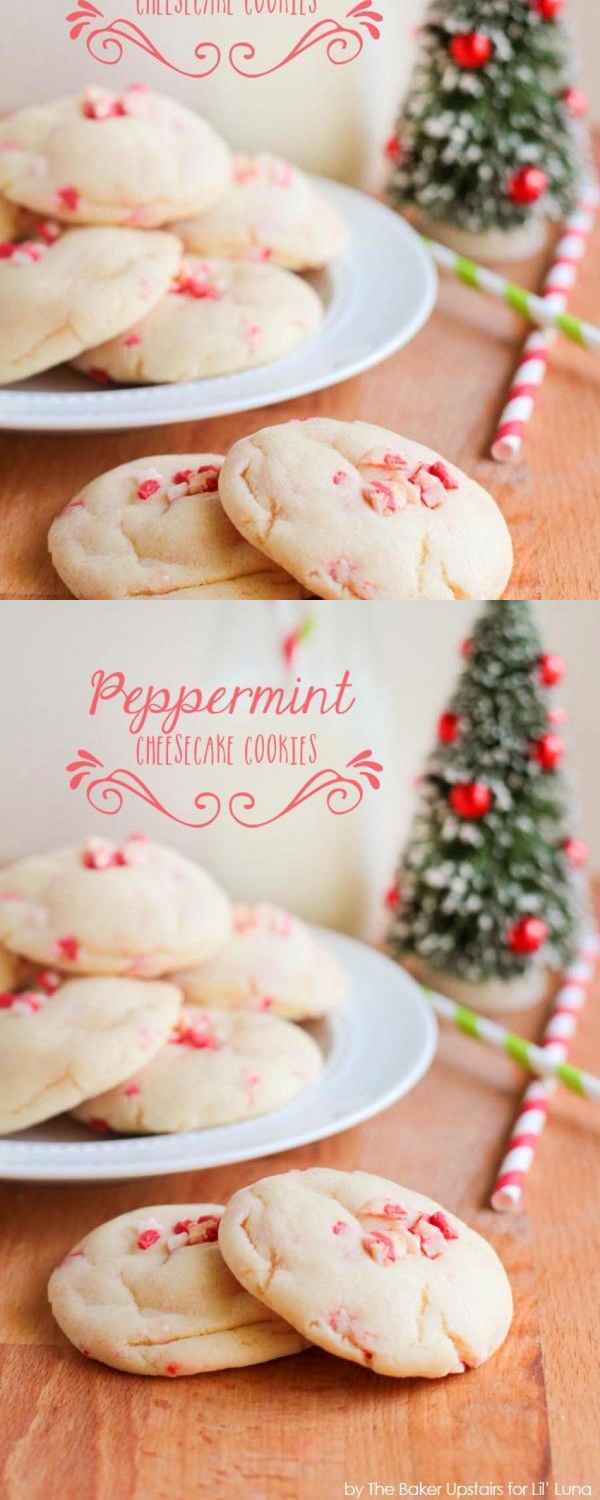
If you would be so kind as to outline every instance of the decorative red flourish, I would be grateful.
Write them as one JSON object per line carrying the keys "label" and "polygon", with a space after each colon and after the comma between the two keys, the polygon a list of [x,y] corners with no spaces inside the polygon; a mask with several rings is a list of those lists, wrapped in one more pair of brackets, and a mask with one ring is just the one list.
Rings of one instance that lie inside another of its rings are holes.
{"label": "decorative red flourish", "polygon": [[326,794],[326,804],[329,811],[336,816],[344,815],[355,810],[363,800],[364,786],[361,777],[376,791],[381,787],[380,776],[384,767],[373,758],[372,750],[364,750],[347,763],[346,770],[354,769],[358,771],[358,778],[354,778],[330,768],[315,773],[280,811],[272,816],[258,821],[251,820],[249,816],[255,809],[256,800],[252,794],[245,792],[234,794],[229,800],[229,813],[236,823],[245,828],[261,828],[274,823],[316,795]]}
{"label": "decorative red flourish", "polygon": [[66,19],[70,26],[70,39],[75,40],[90,27],[84,43],[89,54],[96,62],[111,66],[121,62],[127,44],[137,47],[180,76],[196,79],[206,77],[216,71],[221,61],[221,49],[215,43],[198,43],[194,50],[194,56],[200,67],[189,70],[179,67],[165,56],[136,24],[124,18],[118,18],[97,27],[93,27],[93,20],[106,21],[105,14],[88,0],[78,0],[77,8],[68,14]]}
{"label": "decorative red flourish", "polygon": [[256,49],[252,43],[242,42],[233,45],[229,52],[229,62],[236,73],[247,78],[260,78],[272,74],[318,44],[325,43],[328,60],[335,66],[344,65],[355,60],[363,52],[364,38],[360,28],[364,29],[373,39],[378,40],[381,34],[380,27],[383,21],[383,15],[372,8],[371,0],[361,0],[347,14],[346,20],[354,19],[358,22],[358,26],[350,27],[335,19],[324,19],[314,24],[279,63],[255,72],[250,66],[256,58]]}
{"label": "decorative red flourish", "polygon": [[121,812],[126,794],[136,796],[180,826],[196,829],[208,827],[219,817],[222,807],[220,798],[213,792],[199,793],[194,800],[194,807],[201,815],[199,819],[186,820],[169,811],[136,774],[123,768],[119,768],[106,775],[92,777],[93,770],[105,771],[102,762],[90,752],[83,749],[77,752],[78,759],[68,764],[66,768],[71,775],[70,788],[76,790],[82,782],[87,781],[85,793],[88,802],[95,811],[111,816]]}

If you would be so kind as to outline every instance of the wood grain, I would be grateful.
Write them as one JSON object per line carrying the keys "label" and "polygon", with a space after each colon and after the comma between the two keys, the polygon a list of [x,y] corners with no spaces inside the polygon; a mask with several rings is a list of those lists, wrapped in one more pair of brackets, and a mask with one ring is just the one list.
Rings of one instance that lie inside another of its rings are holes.
{"label": "wood grain", "polygon": [[[107,435],[3,434],[0,444],[0,598],[62,599],[71,597],[54,572],[45,546],[50,521],[89,479],[120,463],[160,452],[226,451],[234,440],[269,423],[320,415],[346,420],[368,419],[431,444],[478,479],[498,500],[513,534],[516,562],[507,597],[558,599],[596,598],[600,593],[599,501],[600,477],[594,449],[600,408],[600,360],[562,340],[556,348],[527,438],[522,461],[516,466],[498,466],[489,457],[490,443],[524,336],[524,325],[506,308],[443,275],[437,308],[428,325],[408,348],[367,374],[322,393],[245,415]],[[582,316],[600,323],[600,280],[597,275],[600,235],[598,223],[582,268],[572,307]],[[508,269],[520,283],[539,288],[548,255]]]}
{"label": "wood grain", "polygon": [[[5,1185],[0,1195],[3,1247],[0,1305],[0,1494],[12,1500],[176,1500],[195,1493],[222,1500],[336,1500],[344,1495],[344,1484],[536,1483],[552,1477],[560,1484],[593,1484],[600,1427],[600,1375],[593,1335],[591,1297],[600,1248],[600,1224],[592,1209],[597,1193],[600,1114],[566,1092],[557,1097],[528,1187],[525,1213],[517,1219],[495,1215],[486,1204],[523,1080],[509,1060],[445,1029],[434,1066],[413,1094],[375,1120],[322,1144],[247,1165],[122,1184],[57,1186]],[[502,1351],[478,1371],[436,1382],[387,1380],[315,1350],[265,1366],[170,1382],[126,1376],[87,1361],[61,1336],[46,1306],[46,1283],[53,1265],[91,1226],[134,1207],[165,1201],[225,1201],[238,1186],[271,1172],[312,1165],[370,1169],[431,1193],[489,1237],[503,1258],[513,1286],[516,1308],[514,1326]],[[600,1070],[600,984],[595,982],[572,1057]],[[535,1037],[541,1029],[544,1006],[530,1013],[522,1030]]]}

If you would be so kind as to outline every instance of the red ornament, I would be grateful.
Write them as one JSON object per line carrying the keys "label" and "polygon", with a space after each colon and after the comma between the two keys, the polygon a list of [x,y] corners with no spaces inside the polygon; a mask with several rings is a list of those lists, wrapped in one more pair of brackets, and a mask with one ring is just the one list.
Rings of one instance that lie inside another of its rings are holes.
{"label": "red ornament", "polygon": [[551,770],[555,768],[563,757],[565,748],[563,740],[556,734],[549,732],[531,746],[532,758],[537,761],[543,770]]}
{"label": "red ornament", "polygon": [[588,847],[585,842],[577,838],[569,838],[562,845],[566,856],[570,864],[574,867],[580,867],[586,864],[589,856],[589,852]]}
{"label": "red ornament", "polygon": [[565,0],[533,0],[533,9],[540,15],[543,20],[554,20],[561,10]]}
{"label": "red ornament", "polygon": [[538,201],[546,190],[548,183],[547,175],[541,168],[533,166],[524,166],[514,172],[508,180],[506,188],[507,193],[513,202],[523,204],[529,204]]}
{"label": "red ornament", "polygon": [[440,742],[444,744],[451,744],[455,742],[458,736],[460,727],[460,722],[457,715],[450,713],[443,713],[438,721],[438,727],[437,731]]}
{"label": "red ornament", "polygon": [[547,718],[549,723],[556,725],[566,724],[568,716],[566,711],[564,708],[557,706],[549,711]]}
{"label": "red ornament", "polygon": [[550,687],[559,683],[563,678],[566,672],[566,662],[560,655],[549,653],[541,657],[539,663],[539,676],[541,685]]}
{"label": "red ornament", "polygon": [[475,782],[458,784],[453,787],[450,794],[450,804],[457,815],[466,819],[479,819],[487,813],[492,805],[493,797],[489,787],[483,783]]}
{"label": "red ornament", "polygon": [[489,60],[493,52],[493,45],[489,37],[484,33],[476,32],[460,33],[455,35],[450,42],[450,54],[454,62],[460,67],[465,69],[474,70],[484,67]]}
{"label": "red ornament", "polygon": [[548,934],[547,925],[538,917],[523,917],[512,926],[507,934],[507,940],[510,947],[514,952],[521,954],[528,954],[536,952],[544,943]]}
{"label": "red ornament", "polygon": [[401,140],[398,132],[393,132],[387,140],[384,147],[384,153],[385,157],[391,160],[395,160],[401,155]]}
{"label": "red ornament", "polygon": [[389,888],[385,895],[384,902],[385,906],[391,910],[395,910],[399,904],[401,897],[401,891],[398,883],[394,882]]}
{"label": "red ornament", "polygon": [[469,660],[472,654],[473,645],[471,640],[468,638],[463,640],[460,646],[460,654],[463,660]]}
{"label": "red ornament", "polygon": [[574,88],[567,88],[563,93],[562,98],[570,115],[575,118],[583,117],[588,113],[589,107],[589,99],[586,93],[582,89]]}

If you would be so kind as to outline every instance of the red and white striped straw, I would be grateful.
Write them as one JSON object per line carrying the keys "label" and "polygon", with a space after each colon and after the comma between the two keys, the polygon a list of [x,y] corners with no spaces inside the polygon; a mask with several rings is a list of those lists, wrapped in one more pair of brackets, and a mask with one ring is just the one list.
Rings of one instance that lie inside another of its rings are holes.
{"label": "red and white striped straw", "polygon": [[[498,1211],[517,1212],[521,1204],[526,1179],[533,1162],[538,1140],[545,1127],[550,1101],[557,1087],[556,1082],[536,1079],[527,1087],[491,1197],[492,1207]],[[571,1041],[576,1031],[600,950],[600,939],[596,933],[588,933],[584,938],[576,958],[565,973],[563,982],[556,996],[542,1039],[542,1045],[557,1062],[566,1060]]]}
{"label": "red and white striped straw", "polygon": [[[534,409],[537,393],[544,380],[552,347],[558,335],[554,330],[534,329],[525,342],[522,356],[494,437],[491,452],[493,458],[499,462],[514,462],[519,458],[527,425]],[[589,183],[584,189],[576,209],[567,221],[542,288],[542,295],[554,312],[566,311],[569,295],[576,281],[580,264],[583,258],[600,198],[599,189],[597,183]]]}

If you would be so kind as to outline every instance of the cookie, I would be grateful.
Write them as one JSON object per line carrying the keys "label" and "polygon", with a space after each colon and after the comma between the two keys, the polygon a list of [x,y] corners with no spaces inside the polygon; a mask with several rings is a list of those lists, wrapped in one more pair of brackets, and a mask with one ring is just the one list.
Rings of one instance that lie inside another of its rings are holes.
{"label": "cookie", "polygon": [[154,228],[181,216],[198,213],[212,206],[228,188],[232,173],[231,153],[225,143],[201,117],[177,102],[137,84],[118,95],[99,88],[14,112],[0,120],[0,189],[10,201],[73,224],[102,224]]}
{"label": "cookie", "polygon": [[238,261],[215,260],[207,261],[185,256],[181,271],[169,292],[147,316],[129,329],[126,337],[111,338],[82,354],[74,363],[78,369],[102,381],[109,379],[123,384],[179,382],[234,373],[280,359],[318,327],[323,307],[315,291],[303,280],[279,268]]}
{"label": "cookie", "polygon": [[285,911],[266,904],[250,906],[238,904],[233,908],[233,931],[226,945],[203,965],[178,973],[177,981],[186,999],[200,1005],[241,1008],[255,1012],[267,1012],[296,1021],[318,1018],[330,1011],[343,999],[347,986],[347,976],[339,964],[314,938],[310,930],[301,920]]}
{"label": "cookie", "polygon": [[223,1211],[220,1205],[198,1203],[147,1207],[120,1216],[89,1232],[66,1256],[50,1277],[48,1295],[54,1317],[67,1338],[85,1355],[117,1369],[136,1374],[174,1377],[259,1363],[299,1352],[306,1346],[303,1338],[239,1286],[223,1261],[217,1241],[219,1221]]}
{"label": "cookie", "polygon": [[314,593],[325,599],[492,599],[501,596],[512,569],[512,547],[506,523],[490,495],[454,465],[447,464],[433,449],[367,423],[312,419],[267,428],[236,443],[225,460],[220,479],[220,498],[235,527],[252,543]]}
{"label": "cookie", "polygon": [[320,197],[305,174],[285,160],[266,154],[249,155],[236,154],[233,165],[233,183],[218,203],[198,216],[178,222],[172,226],[189,252],[203,256],[241,257],[283,266],[290,270],[304,270],[322,267],[343,250],[347,237],[346,225],[336,210]]}
{"label": "cookie", "polygon": [[316,1345],[383,1375],[436,1378],[482,1364],[504,1341],[512,1319],[512,1296],[504,1268],[489,1243],[426,1196],[369,1173],[312,1169],[267,1178],[236,1193],[224,1213],[218,1239],[226,1262],[241,1284]]}
{"label": "cookie", "polygon": [[145,458],[113,469],[88,484],[54,521],[50,529],[48,543],[55,569],[77,599],[135,598],[162,595],[169,597],[203,596],[205,588],[211,588],[214,597],[224,597],[220,590],[227,585],[230,597],[301,597],[302,589],[242,539],[223,511],[217,491],[222,457],[214,454],[171,454]]}
{"label": "cookie", "polygon": [[176,1023],[181,1004],[181,994],[172,984],[119,978],[59,980],[56,988],[41,975],[35,988],[0,996],[0,1134],[21,1130],[71,1108],[85,1098],[122,1081],[158,1051]]}
{"label": "cookie", "polygon": [[16,240],[20,232],[24,216],[22,210],[4,198],[0,198],[0,256],[7,253],[7,245]]}
{"label": "cookie", "polygon": [[124,1134],[172,1133],[224,1125],[281,1109],[315,1077],[322,1066],[322,1055],[315,1041],[300,1028],[278,1018],[224,1010],[205,1010],[186,1004],[170,1039],[152,1061],[123,1085],[88,1100],[75,1111],[77,1119],[102,1129],[107,1127]]}
{"label": "cookie", "polygon": [[70,359],[106,335],[121,334],[162,297],[178,267],[181,247],[175,237],[161,232],[149,233],[135,229],[70,229],[50,244],[40,238],[14,243],[0,259],[0,384],[20,380]]}
{"label": "cookie", "polygon": [[72,973],[97,974],[124,974],[151,978],[207,958],[227,939],[232,911],[227,896],[203,869],[176,852],[139,835],[128,838],[119,847],[101,839],[22,859],[3,869],[0,881],[0,940],[10,951]]}
{"label": "cookie", "polygon": [[20,961],[16,956],[10,953],[7,949],[0,947],[0,1004],[2,993],[10,991],[16,987],[18,976]]}

